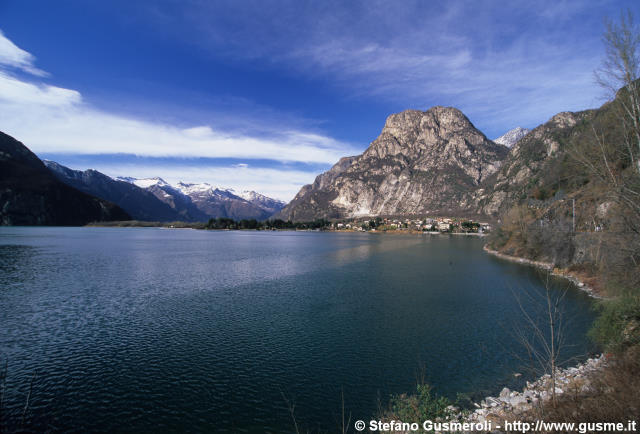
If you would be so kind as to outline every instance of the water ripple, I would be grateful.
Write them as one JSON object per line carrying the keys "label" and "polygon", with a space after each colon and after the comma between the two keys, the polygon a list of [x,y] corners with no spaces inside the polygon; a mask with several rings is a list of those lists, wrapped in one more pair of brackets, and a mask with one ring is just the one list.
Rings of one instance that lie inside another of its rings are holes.
{"label": "water ripple", "polygon": [[[340,425],[341,394],[352,417],[366,420],[375,413],[378,397],[411,391],[420,365],[426,364],[428,380],[442,393],[489,391],[519,368],[513,354],[505,350],[511,339],[499,324],[514,324],[520,317],[511,289],[527,285],[538,285],[530,269],[493,260],[481,251],[481,240],[348,234],[175,231],[152,229],[56,228],[0,228],[0,357],[8,362],[6,404],[0,425],[10,430],[18,429],[30,381],[37,369],[27,421],[29,430],[57,432],[293,432],[293,425],[284,396],[296,404],[296,420],[306,429],[332,432]],[[588,299],[577,291],[570,293],[570,336],[581,353],[588,347],[583,334],[592,320]]]}

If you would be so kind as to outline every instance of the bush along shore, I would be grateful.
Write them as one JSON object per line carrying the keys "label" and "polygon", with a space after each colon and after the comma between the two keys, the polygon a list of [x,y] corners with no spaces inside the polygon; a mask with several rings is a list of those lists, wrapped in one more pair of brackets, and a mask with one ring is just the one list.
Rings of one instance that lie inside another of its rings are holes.
{"label": "bush along shore", "polygon": [[555,267],[551,262],[538,261],[520,257],[505,254],[492,249],[485,245],[483,249],[486,252],[501,259],[522,264],[533,266],[548,271],[551,275],[564,278],[574,284],[576,287],[585,292],[590,296],[596,299],[604,299],[605,297],[597,293],[595,289],[582,281],[568,269],[562,269]]}
{"label": "bush along shore", "polygon": [[[447,399],[433,395],[429,386],[418,386],[418,393],[408,397],[404,395],[392,398],[390,410],[381,418],[388,423],[397,420],[413,425],[421,432],[425,432],[423,422],[427,420],[434,422],[434,427],[448,423],[450,427],[470,427],[469,431],[462,429],[454,432],[471,433],[481,431],[501,433],[510,431],[505,429],[505,423],[509,423],[513,426],[517,423],[535,425],[536,421],[543,420],[550,422],[559,415],[551,413],[548,408],[559,408],[558,401],[563,400],[565,408],[567,402],[574,404],[582,400],[597,399],[590,405],[598,405],[599,398],[611,388],[611,384],[606,381],[605,369],[614,369],[605,355],[591,358],[576,366],[556,370],[555,381],[547,374],[532,382],[527,382],[527,386],[521,392],[503,388],[498,397],[487,397],[479,403],[474,403],[475,410],[461,410]],[[590,418],[573,423],[583,423],[593,420],[599,422],[597,413]],[[416,429],[404,430],[400,429],[393,432],[406,433],[416,432]],[[563,421],[573,422],[564,416]],[[440,431],[436,429],[437,434],[449,431]],[[551,430],[556,433],[562,430]]]}

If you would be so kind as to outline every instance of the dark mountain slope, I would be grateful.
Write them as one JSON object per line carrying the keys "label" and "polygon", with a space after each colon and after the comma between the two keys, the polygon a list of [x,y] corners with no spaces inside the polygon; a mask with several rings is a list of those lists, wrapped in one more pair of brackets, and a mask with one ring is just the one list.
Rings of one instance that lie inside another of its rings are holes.
{"label": "dark mountain slope", "polygon": [[45,160],[44,163],[58,179],[68,185],[86,193],[117,204],[136,220],[151,221],[174,221],[181,220],[184,216],[161,201],[153,194],[137,186],[127,182],[115,180],[95,170],[90,169],[83,171],[73,170],[55,162]]}
{"label": "dark mountain slope", "polygon": [[82,225],[96,221],[129,220],[130,216],[118,206],[79,191],[59,181],[32,152],[21,143],[10,136],[0,132],[0,225]]}

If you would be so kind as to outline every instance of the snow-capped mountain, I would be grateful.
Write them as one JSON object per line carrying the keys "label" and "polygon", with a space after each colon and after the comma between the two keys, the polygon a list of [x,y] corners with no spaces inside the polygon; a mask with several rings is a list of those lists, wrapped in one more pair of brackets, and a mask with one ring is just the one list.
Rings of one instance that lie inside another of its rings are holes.
{"label": "snow-capped mountain", "polygon": [[175,209],[180,209],[184,213],[194,219],[200,220],[209,218],[226,217],[236,219],[266,219],[285,206],[284,202],[270,198],[255,192],[243,192],[238,194],[232,189],[217,187],[207,183],[191,183],[179,182],[173,186],[160,178],[152,178],[140,179],[128,177],[121,177],[117,180],[127,181],[153,193],[159,199]]}
{"label": "snow-capped mountain", "polygon": [[214,196],[222,199],[225,198],[235,198],[236,196],[231,193],[231,189],[218,188],[207,183],[197,183],[199,184],[178,182],[174,187],[176,189],[186,195],[191,197],[195,196],[200,197],[207,197]]}
{"label": "snow-capped mountain", "polygon": [[161,197],[166,197],[171,196],[175,194],[176,188],[172,186],[161,178],[157,177],[140,179],[131,177],[117,177],[116,180],[121,181],[127,182],[134,185],[146,190],[155,191],[159,193]]}
{"label": "snow-capped mountain", "polygon": [[184,194],[176,188],[159,177],[149,178],[117,177],[116,180],[121,181],[125,181],[153,194],[157,199],[166,204],[176,212],[177,212],[181,220],[190,221],[207,221],[210,217],[199,209],[192,201],[190,197]]}
{"label": "snow-capped mountain", "polygon": [[207,183],[202,183],[196,184],[180,182],[173,187],[194,200],[205,200],[208,198],[215,198],[221,200],[235,200],[242,199],[262,209],[267,212],[272,214],[278,211],[284,207],[286,203],[280,200],[274,199],[256,192],[246,190],[239,192],[232,188],[225,188],[213,186]]}
{"label": "snow-capped mountain", "polygon": [[493,141],[496,143],[501,144],[510,148],[514,145],[527,134],[532,130],[520,127],[517,127],[510,130],[506,133]]}
{"label": "snow-capped mountain", "polygon": [[182,182],[172,185],[159,177],[147,178],[122,177],[112,178],[94,170],[80,171],[73,170],[48,160],[45,164],[54,175],[67,184],[100,198],[111,201],[126,210],[134,219],[152,221],[206,221],[212,218],[224,217],[236,219],[252,219],[265,220],[284,207],[284,202],[250,191],[236,192],[232,189],[217,187],[207,183],[188,183]]}
{"label": "snow-capped mountain", "polygon": [[141,188],[148,188],[155,185],[159,187],[163,187],[170,186],[168,183],[161,178],[158,177],[142,179],[138,179],[129,177],[122,177],[117,179],[121,180],[126,181],[136,185]]}
{"label": "snow-capped mountain", "polygon": [[151,191],[139,187],[131,182],[113,179],[97,171],[89,169],[84,171],[74,170],[49,160],[43,160],[44,164],[55,177],[62,182],[80,191],[113,203],[124,209],[134,220],[153,221],[168,221],[185,220],[184,216],[180,214],[166,203],[158,199]]}

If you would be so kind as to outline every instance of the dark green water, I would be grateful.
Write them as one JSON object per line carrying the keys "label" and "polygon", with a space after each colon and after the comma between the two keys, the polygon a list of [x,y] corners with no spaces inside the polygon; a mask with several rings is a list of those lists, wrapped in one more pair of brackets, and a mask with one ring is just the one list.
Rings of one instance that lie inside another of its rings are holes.
{"label": "dark green water", "polygon": [[[374,417],[379,398],[384,404],[391,393],[412,392],[420,366],[426,367],[426,377],[439,393],[452,396],[461,391],[478,397],[497,392],[505,385],[515,385],[513,373],[524,371],[516,355],[524,353],[509,332],[523,320],[513,292],[543,288],[535,270],[493,258],[482,251],[483,240],[469,237],[409,236],[299,232],[212,232],[185,230],[93,228],[0,228],[0,357],[9,364],[1,424],[10,430],[19,429],[32,375],[37,370],[25,423],[28,430],[76,432],[291,432],[294,427],[283,395],[294,402],[297,423],[312,431],[335,432],[340,427],[341,393],[352,421]],[[585,334],[593,318],[589,299],[578,290],[569,291],[566,300],[567,341],[573,345],[564,356],[585,355],[589,349]],[[556,289],[567,285],[554,280]]]}

